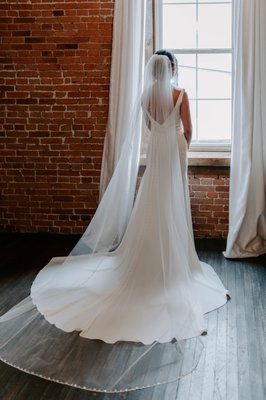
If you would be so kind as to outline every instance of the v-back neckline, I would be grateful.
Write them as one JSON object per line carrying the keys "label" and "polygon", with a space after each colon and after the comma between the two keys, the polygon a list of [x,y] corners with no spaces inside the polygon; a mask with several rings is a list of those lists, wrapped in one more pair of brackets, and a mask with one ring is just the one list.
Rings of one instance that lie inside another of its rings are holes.
{"label": "v-back neckline", "polygon": [[162,127],[169,118],[170,117],[171,117],[175,110],[178,104],[180,104],[180,97],[182,101],[182,99],[181,97],[184,91],[183,88],[180,92],[175,104],[172,110],[167,117],[162,123],[160,123],[154,119],[151,115],[147,109],[146,112],[150,119],[155,123],[161,127]]}

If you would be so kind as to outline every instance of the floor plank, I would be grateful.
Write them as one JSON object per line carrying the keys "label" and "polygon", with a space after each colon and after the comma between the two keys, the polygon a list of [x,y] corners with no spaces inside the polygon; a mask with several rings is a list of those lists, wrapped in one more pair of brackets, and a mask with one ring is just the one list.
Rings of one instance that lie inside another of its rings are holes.
{"label": "floor plank", "polygon": [[[191,374],[173,383],[127,393],[115,394],[94,393],[51,382],[26,374],[0,362],[0,400],[139,400],[248,400],[252,399],[263,400],[266,396],[266,259],[266,255],[254,259],[236,260],[227,260],[222,255],[225,245],[224,241],[216,240],[196,240],[196,247],[201,260],[211,264],[229,290],[232,298],[226,305],[215,311],[206,315],[208,326],[208,334],[202,338],[205,345],[205,350],[195,371]],[[0,275],[0,315],[28,295],[32,281],[39,270],[53,257],[67,255],[78,240],[78,236],[0,233],[0,254],[1,258]]]}
{"label": "floor plank", "polygon": [[236,315],[237,299],[235,295],[236,291],[236,280],[235,267],[228,265],[227,272],[227,287],[231,295],[231,299],[228,308],[227,333],[227,342],[226,357],[227,361],[226,370],[226,400],[238,399],[238,379],[237,356],[237,342]]}

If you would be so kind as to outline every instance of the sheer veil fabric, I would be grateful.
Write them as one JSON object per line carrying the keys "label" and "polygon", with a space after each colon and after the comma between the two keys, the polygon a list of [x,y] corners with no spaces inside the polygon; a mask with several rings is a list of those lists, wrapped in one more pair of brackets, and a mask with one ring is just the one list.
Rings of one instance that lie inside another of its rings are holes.
{"label": "sheer veil fabric", "polygon": [[[187,144],[182,131],[180,112],[184,91],[180,90],[179,98],[174,105],[171,64],[166,56],[153,55],[145,68],[144,88],[136,107],[117,167],[92,222],[69,256],[53,258],[39,273],[33,283],[30,297],[12,309],[0,318],[0,358],[6,362],[30,373],[85,389],[111,392],[133,390],[175,380],[193,371],[197,365],[203,348],[201,335],[206,329],[203,315],[226,303],[228,292],[210,265],[199,261],[194,247],[187,180]],[[150,135],[147,156],[147,166],[134,203],[135,188],[140,147],[141,109],[143,118],[143,127]]]}

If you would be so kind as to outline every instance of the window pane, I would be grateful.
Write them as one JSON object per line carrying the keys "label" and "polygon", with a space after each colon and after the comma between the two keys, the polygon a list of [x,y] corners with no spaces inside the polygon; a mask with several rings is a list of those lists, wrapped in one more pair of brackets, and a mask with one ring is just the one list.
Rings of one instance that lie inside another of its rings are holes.
{"label": "window pane", "polygon": [[192,3],[197,4],[197,2],[200,3],[232,3],[232,0],[163,0],[163,4],[177,4]]}
{"label": "window pane", "polygon": [[199,4],[198,9],[198,48],[231,48],[231,4]]}
{"label": "window pane", "polygon": [[198,140],[230,140],[231,134],[231,100],[198,100]]}
{"label": "window pane", "polygon": [[[170,49],[178,49],[176,56],[178,60],[179,70],[178,86],[186,90],[189,97],[193,129],[193,142],[223,142],[230,143],[231,131],[232,77],[232,56],[231,51],[232,45],[231,36],[232,22],[231,18],[232,10],[232,0],[163,0],[162,35],[162,47]],[[228,49],[229,52],[220,53],[220,49]]]}
{"label": "window pane", "polygon": [[[198,0],[198,3],[232,3],[232,0]],[[181,1],[183,0],[179,0]]]}
{"label": "window pane", "polygon": [[192,98],[196,98],[196,55],[192,54],[180,54],[176,55],[178,62],[178,84],[180,88],[184,88],[187,92],[189,97]]}
{"label": "window pane", "polygon": [[163,11],[163,48],[196,48],[196,9],[195,5],[188,4],[190,5],[168,5],[164,6]]}
{"label": "window pane", "polygon": [[180,4],[180,3],[182,4],[187,3],[191,4],[192,3],[196,4],[197,2],[197,0],[164,0],[163,3],[164,4]]}
{"label": "window pane", "polygon": [[197,0],[199,1],[195,0],[163,0],[163,4],[177,4],[192,3],[197,4],[197,2],[200,3],[232,3],[232,0]]}
{"label": "window pane", "polygon": [[231,98],[231,54],[198,54],[198,98]]}

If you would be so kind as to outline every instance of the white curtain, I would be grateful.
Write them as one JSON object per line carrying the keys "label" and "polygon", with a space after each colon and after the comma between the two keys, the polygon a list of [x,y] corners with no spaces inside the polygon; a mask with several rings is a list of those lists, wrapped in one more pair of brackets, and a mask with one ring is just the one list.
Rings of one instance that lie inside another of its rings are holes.
{"label": "white curtain", "polygon": [[235,54],[234,59],[233,117],[233,139],[230,187],[229,216],[229,232],[225,256],[230,258],[251,257],[258,256],[266,252],[266,0],[234,0],[234,33],[233,37]]}
{"label": "white curtain", "polygon": [[112,61],[111,66],[111,74],[109,104],[109,111],[107,129],[105,139],[101,173],[100,198],[101,198],[111,178],[120,156],[122,145],[126,136],[128,127],[127,126],[133,111],[136,98],[142,82],[144,59],[145,22],[146,0],[116,0],[115,5],[113,27]]}

